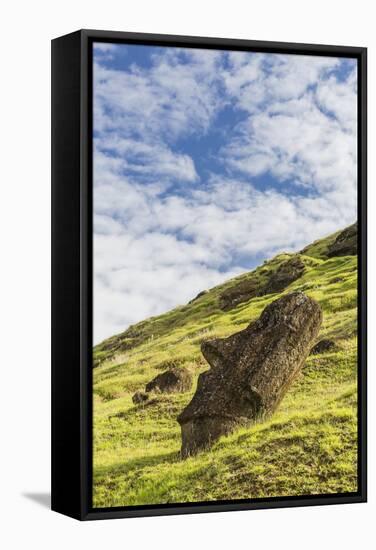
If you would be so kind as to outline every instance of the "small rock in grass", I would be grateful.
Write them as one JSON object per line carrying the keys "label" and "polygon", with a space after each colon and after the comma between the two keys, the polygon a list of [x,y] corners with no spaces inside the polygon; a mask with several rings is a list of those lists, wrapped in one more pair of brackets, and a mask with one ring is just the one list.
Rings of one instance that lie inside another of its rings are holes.
{"label": "small rock in grass", "polygon": [[144,403],[149,400],[149,396],[147,393],[140,391],[138,391],[133,395],[132,400],[134,404],[139,404]]}
{"label": "small rock in grass", "polygon": [[158,375],[146,385],[145,390],[147,392],[154,391],[164,393],[179,393],[188,391],[192,388],[193,377],[191,371],[184,367],[172,368]]}
{"label": "small rock in grass", "polygon": [[310,353],[311,355],[315,355],[328,352],[333,351],[337,348],[336,343],[332,340],[328,339],[324,339],[320,341],[312,348],[312,349]]}

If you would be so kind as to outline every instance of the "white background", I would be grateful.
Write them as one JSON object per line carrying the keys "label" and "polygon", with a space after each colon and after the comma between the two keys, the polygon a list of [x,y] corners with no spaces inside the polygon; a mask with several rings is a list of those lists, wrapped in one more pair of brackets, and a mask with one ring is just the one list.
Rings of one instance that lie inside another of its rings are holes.
{"label": "white background", "polygon": [[375,64],[376,36],[371,1],[321,0],[308,1],[268,0],[255,2],[243,0],[192,0],[183,3],[178,0],[139,0],[132,2],[109,0],[67,0],[63,1],[27,0],[20,2],[3,2],[1,10],[1,34],[0,137],[1,141],[0,216],[1,267],[0,274],[1,347],[0,410],[1,431],[0,540],[4,539],[3,548],[127,548],[249,548],[328,549],[373,548],[375,541],[375,407],[373,362],[375,355],[372,335],[375,329],[375,297],[372,283],[369,293],[370,315],[369,393],[370,401],[369,504],[364,504],[170,517],[81,523],[48,511],[50,471],[50,119],[50,39],[80,28],[91,28],[148,32],[366,46],[369,50],[369,241],[369,276],[371,283],[375,276],[375,260],[374,251],[375,219],[372,215],[375,204],[374,180],[375,172]]}

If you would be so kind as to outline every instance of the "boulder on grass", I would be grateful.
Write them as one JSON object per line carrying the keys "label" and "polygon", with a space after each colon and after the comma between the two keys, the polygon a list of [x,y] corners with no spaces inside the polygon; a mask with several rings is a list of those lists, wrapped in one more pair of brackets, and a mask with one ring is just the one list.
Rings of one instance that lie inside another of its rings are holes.
{"label": "boulder on grass", "polygon": [[280,292],[303,275],[305,271],[305,265],[299,256],[297,254],[288,260],[284,261],[270,277],[267,283],[259,295],[263,295]]}
{"label": "boulder on grass", "polygon": [[144,403],[149,400],[149,396],[147,393],[140,391],[138,391],[133,395],[132,400],[134,404],[139,404]]}
{"label": "boulder on grass", "polygon": [[343,230],[336,238],[334,242],[328,247],[328,251],[327,253],[328,257],[344,256],[357,254],[357,243],[358,233],[357,222]]}
{"label": "boulder on grass", "polygon": [[236,307],[241,303],[245,302],[259,295],[260,291],[260,284],[252,279],[246,279],[227,289],[223,291],[219,298],[219,305],[220,309],[224,311],[228,311]]}
{"label": "boulder on grass", "polygon": [[156,391],[154,392],[169,393],[177,393],[189,391],[192,387],[193,379],[192,373],[186,367],[179,367],[177,368],[172,368],[158,375],[146,385],[145,390],[147,392]]}
{"label": "boulder on grass", "polygon": [[336,343],[332,340],[328,339],[324,339],[320,341],[311,349],[310,355],[315,355],[325,353],[331,351],[333,351],[337,349]]}

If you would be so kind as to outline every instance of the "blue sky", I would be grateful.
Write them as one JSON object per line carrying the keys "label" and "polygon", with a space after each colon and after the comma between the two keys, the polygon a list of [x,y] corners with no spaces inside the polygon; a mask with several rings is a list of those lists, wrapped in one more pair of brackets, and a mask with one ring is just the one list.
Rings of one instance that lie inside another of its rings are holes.
{"label": "blue sky", "polygon": [[352,223],[356,217],[356,62],[350,59],[106,44],[98,42],[94,49],[94,342],[124,330],[131,324],[186,302],[199,292],[258,265],[262,260],[283,251],[298,250],[311,241]]}

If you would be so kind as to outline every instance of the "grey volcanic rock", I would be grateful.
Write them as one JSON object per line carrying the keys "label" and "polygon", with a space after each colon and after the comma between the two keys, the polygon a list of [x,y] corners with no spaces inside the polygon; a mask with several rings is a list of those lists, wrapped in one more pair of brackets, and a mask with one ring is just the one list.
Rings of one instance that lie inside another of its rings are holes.
{"label": "grey volcanic rock", "polygon": [[158,375],[146,385],[145,390],[147,392],[154,391],[164,393],[184,392],[191,390],[193,379],[192,373],[186,367],[181,367],[179,368],[173,368]]}
{"label": "grey volcanic rock", "polygon": [[257,296],[260,291],[260,285],[251,279],[243,281],[227,289],[220,295],[219,302],[219,306],[223,311],[227,311],[233,309],[239,304],[247,301],[252,298]]}
{"label": "grey volcanic rock", "polygon": [[238,305],[258,296],[262,296],[267,294],[280,292],[304,274],[305,270],[305,265],[299,255],[296,255],[281,263],[277,270],[270,275],[266,283],[261,283],[256,279],[251,279],[245,280],[225,290],[219,297],[219,307],[224,311],[228,311],[234,308]]}
{"label": "grey volcanic rock", "polygon": [[318,303],[299,291],[283,296],[266,307],[257,321],[253,322],[245,329],[227,338],[203,342],[200,349],[212,368],[199,376],[197,390],[191,401],[178,417],[182,433],[181,457],[186,457],[208,447],[222,435],[229,433],[241,424],[246,424],[266,418],[274,412],[300,370],[316,338],[322,322],[322,312]]}
{"label": "grey volcanic rock", "polygon": [[279,292],[283,290],[293,282],[302,276],[305,270],[305,265],[299,256],[295,255],[287,261],[283,262],[271,276],[268,282],[262,290],[261,295]]}
{"label": "grey volcanic rock", "polygon": [[336,238],[335,240],[328,248],[327,256],[330,257],[352,255],[357,255],[357,238],[358,234],[357,229],[357,222],[343,230]]}
{"label": "grey volcanic rock", "polygon": [[148,394],[141,391],[138,391],[133,395],[132,400],[134,404],[139,404],[144,403],[149,400],[149,396]]}
{"label": "grey volcanic rock", "polygon": [[332,340],[328,339],[324,339],[320,341],[312,348],[310,354],[315,355],[328,352],[333,351],[337,349],[336,343]]}

